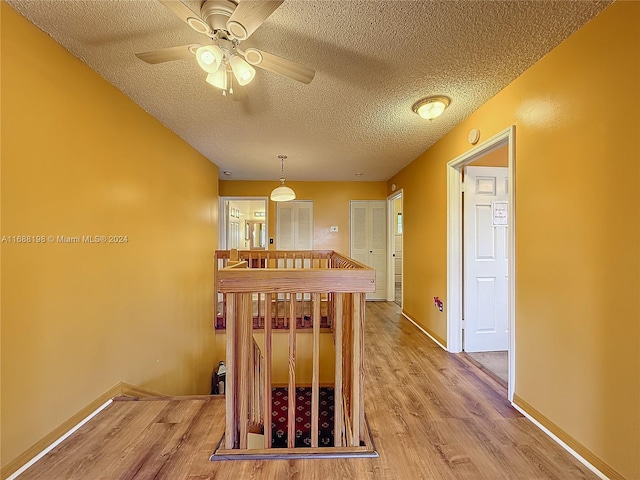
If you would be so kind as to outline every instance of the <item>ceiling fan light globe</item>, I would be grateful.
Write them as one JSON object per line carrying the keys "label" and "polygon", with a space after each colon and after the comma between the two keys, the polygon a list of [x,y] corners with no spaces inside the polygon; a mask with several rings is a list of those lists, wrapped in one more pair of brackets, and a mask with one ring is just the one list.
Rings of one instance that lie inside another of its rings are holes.
{"label": "ceiling fan light globe", "polygon": [[207,65],[211,65],[215,62],[215,58],[213,55],[210,51],[205,51],[201,56],[202,61]]}
{"label": "ceiling fan light globe", "polygon": [[220,47],[216,45],[207,45],[199,47],[196,51],[196,59],[200,67],[207,73],[214,73],[219,70],[223,57],[223,53]]}
{"label": "ceiling fan light globe", "polygon": [[239,84],[243,86],[251,82],[255,76],[255,69],[243,59],[237,55],[233,55],[229,61],[231,67],[234,75]]}
{"label": "ceiling fan light globe", "polygon": [[213,86],[218,88],[222,90],[226,90],[228,85],[227,73],[225,68],[220,68],[214,73],[210,73],[207,75],[206,82]]}

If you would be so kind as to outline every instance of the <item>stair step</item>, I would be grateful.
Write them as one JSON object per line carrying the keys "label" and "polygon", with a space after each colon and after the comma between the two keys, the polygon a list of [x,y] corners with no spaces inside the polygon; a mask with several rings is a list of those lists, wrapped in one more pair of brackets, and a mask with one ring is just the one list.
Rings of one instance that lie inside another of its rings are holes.
{"label": "stair step", "polygon": [[[286,448],[288,441],[288,387],[274,387],[272,391],[272,448]],[[308,387],[296,387],[296,434],[295,447],[311,447],[311,401],[312,389]],[[334,387],[320,387],[319,394],[319,429],[318,447],[332,447],[334,443]]]}

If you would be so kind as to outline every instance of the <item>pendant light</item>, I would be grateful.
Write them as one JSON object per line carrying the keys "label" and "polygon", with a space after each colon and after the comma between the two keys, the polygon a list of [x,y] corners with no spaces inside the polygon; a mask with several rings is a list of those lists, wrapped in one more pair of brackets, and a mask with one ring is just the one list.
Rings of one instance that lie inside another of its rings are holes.
{"label": "pendant light", "polygon": [[275,202],[281,202],[294,200],[296,196],[295,192],[290,188],[285,185],[284,170],[284,160],[288,157],[285,155],[278,155],[278,157],[281,161],[281,172],[280,185],[273,190],[270,195],[270,199]]}

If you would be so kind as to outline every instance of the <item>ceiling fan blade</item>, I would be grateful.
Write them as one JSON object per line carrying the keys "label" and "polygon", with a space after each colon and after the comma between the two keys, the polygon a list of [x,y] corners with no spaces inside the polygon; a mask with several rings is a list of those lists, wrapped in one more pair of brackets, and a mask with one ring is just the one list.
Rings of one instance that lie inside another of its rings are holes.
{"label": "ceiling fan blade", "polygon": [[293,79],[306,84],[309,84],[315,76],[315,71],[312,69],[303,65],[281,57],[253,48],[248,48],[244,51],[245,59],[249,64]]}
{"label": "ceiling fan blade", "polygon": [[233,13],[227,22],[227,29],[232,36],[239,40],[246,40],[278,7],[282,4],[284,0],[241,0]]}
{"label": "ceiling fan blade", "polygon": [[193,57],[193,50],[197,49],[201,45],[195,44],[187,45],[165,48],[146,52],[136,53],[136,56],[147,63],[151,64],[155,64],[179,60]]}
{"label": "ceiling fan blade", "polygon": [[193,29],[199,33],[210,35],[214,34],[210,26],[201,18],[199,14],[193,11],[180,0],[157,0],[169,9],[179,18],[189,25]]}

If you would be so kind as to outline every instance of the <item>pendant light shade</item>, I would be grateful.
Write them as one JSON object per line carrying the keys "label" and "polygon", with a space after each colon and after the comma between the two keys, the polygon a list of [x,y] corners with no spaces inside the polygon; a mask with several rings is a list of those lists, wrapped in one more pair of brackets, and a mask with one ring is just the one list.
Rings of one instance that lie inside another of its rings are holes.
{"label": "pendant light shade", "polygon": [[290,201],[295,199],[296,195],[294,191],[290,188],[285,185],[285,179],[281,177],[280,182],[280,186],[276,188],[271,192],[270,197],[272,201],[277,202]]}
{"label": "pendant light shade", "polygon": [[273,190],[270,195],[270,199],[275,202],[281,202],[294,200],[296,196],[295,192],[290,188],[285,185],[284,170],[284,160],[288,157],[285,155],[280,155],[277,157],[281,159],[281,172],[280,185]]}

